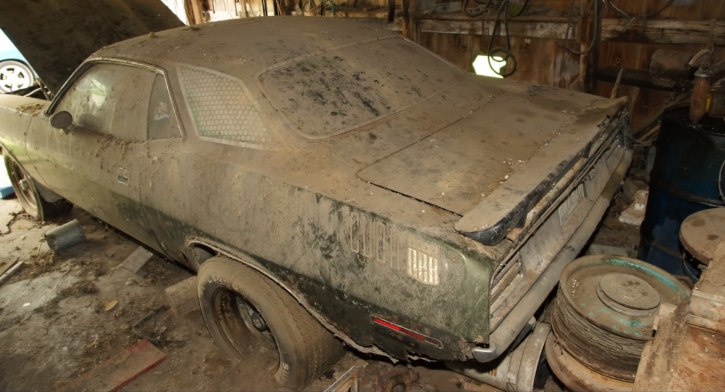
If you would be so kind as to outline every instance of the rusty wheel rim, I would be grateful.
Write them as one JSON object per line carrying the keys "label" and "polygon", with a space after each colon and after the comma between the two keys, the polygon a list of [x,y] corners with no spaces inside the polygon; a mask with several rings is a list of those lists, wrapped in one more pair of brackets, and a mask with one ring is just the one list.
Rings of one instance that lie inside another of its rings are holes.
{"label": "rusty wheel rim", "polygon": [[12,184],[18,193],[18,197],[33,210],[37,212],[38,204],[30,177],[26,175],[23,169],[18,164],[11,160],[9,160],[9,172]]}
{"label": "rusty wheel rim", "polygon": [[238,293],[227,289],[219,289],[212,297],[212,308],[214,320],[223,338],[229,347],[240,357],[262,353],[268,353],[272,355],[263,355],[267,360],[264,367],[270,370],[275,370],[279,365],[279,351],[273,334],[260,312],[246,299]]}

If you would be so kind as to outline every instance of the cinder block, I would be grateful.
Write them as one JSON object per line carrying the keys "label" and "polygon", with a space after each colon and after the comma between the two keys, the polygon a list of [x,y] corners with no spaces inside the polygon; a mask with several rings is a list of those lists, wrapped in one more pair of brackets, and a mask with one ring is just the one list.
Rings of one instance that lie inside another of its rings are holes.
{"label": "cinder block", "polygon": [[172,310],[177,316],[182,317],[199,309],[199,305],[197,291],[197,276],[192,276],[176,284],[165,289],[165,293],[169,304]]}

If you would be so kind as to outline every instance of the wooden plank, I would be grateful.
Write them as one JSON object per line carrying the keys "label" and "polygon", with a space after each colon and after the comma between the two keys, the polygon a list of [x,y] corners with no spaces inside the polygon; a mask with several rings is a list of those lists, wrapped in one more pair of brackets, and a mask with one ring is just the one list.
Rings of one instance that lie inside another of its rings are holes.
{"label": "wooden plank", "polygon": [[719,0],[704,0],[701,16],[702,14],[702,19],[725,20],[725,1]]}
{"label": "wooden plank", "polygon": [[189,19],[189,24],[191,25],[204,23],[204,20],[202,12],[203,8],[200,0],[190,0],[191,4],[192,14],[193,18]]}
{"label": "wooden plank", "polygon": [[[433,20],[443,20],[448,21],[452,20],[465,21],[495,21],[496,19],[495,15],[484,15],[476,18],[472,18],[462,13],[446,13],[442,14],[424,13],[419,16],[420,19]],[[569,21],[567,17],[549,16],[535,16],[524,15],[510,18],[510,22],[525,23],[550,23],[565,24]]]}
{"label": "wooden plank", "polygon": [[471,39],[475,36],[467,35],[440,34],[432,33],[420,32],[420,36],[419,43],[430,50],[456,65],[467,71],[472,72],[473,53],[478,53],[480,50],[485,52],[485,48],[480,49],[480,40]]}
{"label": "wooden plank", "polygon": [[[661,12],[651,18],[652,19],[668,19],[691,20],[704,20],[709,18],[702,14],[702,7],[706,0],[693,0],[685,1],[681,0],[674,3]],[[647,3],[648,7],[647,8],[648,12],[653,12],[662,8],[667,3],[662,0],[648,0]]]}
{"label": "wooden plank", "polygon": [[638,367],[633,388],[634,391],[664,391],[670,381],[672,364],[675,360],[675,356],[670,354],[678,352],[682,343],[681,335],[685,325],[683,322],[686,311],[686,306],[682,305],[673,312],[659,321],[659,325],[656,333],[654,339],[646,343]]}
{"label": "wooden plank", "polygon": [[133,273],[137,273],[139,269],[141,269],[145,263],[153,257],[153,253],[152,253],[141,246],[139,246],[130,254],[124,260],[119,266],[119,268],[123,268]]}
{"label": "wooden plank", "polygon": [[[496,25],[494,21],[484,20],[470,20],[466,21],[452,20],[419,19],[419,30],[426,33],[457,34],[485,35],[490,36],[493,32]],[[566,39],[567,23],[535,22],[525,22],[517,20],[511,20],[509,23],[509,35],[513,37],[558,39]],[[501,36],[506,36],[506,31],[502,26],[499,30]],[[572,32],[572,36],[576,36],[576,32]]]}
{"label": "wooden plank", "polygon": [[681,338],[682,342],[680,349],[672,368],[672,375],[667,390],[672,391],[723,391],[725,376],[725,336],[690,326],[687,326]]}
{"label": "wooden plank", "polygon": [[166,359],[166,355],[147,340],[142,340],[125,350],[117,356],[106,361],[59,389],[60,392],[83,391],[111,392],[119,390],[158,365]]}
{"label": "wooden plank", "polygon": [[[636,20],[630,24],[630,20],[607,18],[602,21],[601,41],[611,41],[668,44],[694,44],[703,45],[709,43],[711,32],[710,21],[656,20]],[[725,21],[716,21],[715,26],[715,41],[717,45],[725,45]]]}

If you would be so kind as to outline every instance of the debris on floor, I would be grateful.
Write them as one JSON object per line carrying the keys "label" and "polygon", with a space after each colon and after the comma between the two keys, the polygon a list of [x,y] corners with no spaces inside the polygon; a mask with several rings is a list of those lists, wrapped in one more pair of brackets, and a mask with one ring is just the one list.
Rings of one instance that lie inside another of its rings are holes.
{"label": "debris on floor", "polygon": [[47,231],[44,235],[45,240],[51,250],[56,253],[82,243],[86,241],[85,234],[77,219],[71,221]]}
{"label": "debris on floor", "polygon": [[108,360],[60,388],[59,392],[83,391],[114,392],[119,390],[158,365],[166,359],[166,355],[147,340],[141,340],[118,355]]}
{"label": "debris on floor", "polygon": [[192,276],[172,286],[166,288],[165,291],[166,297],[171,309],[177,317],[182,317],[199,310],[199,306],[197,290],[197,276]]}
{"label": "debris on floor", "polygon": [[153,253],[148,250],[142,246],[138,246],[119,266],[119,268],[123,268],[129,271],[134,274],[138,272],[143,266],[147,262],[153,257]]}
{"label": "debris on floor", "polygon": [[587,255],[613,255],[627,257],[628,255],[626,249],[621,247],[611,246],[593,243],[587,249],[585,253]]}
{"label": "debris on floor", "polygon": [[14,273],[23,263],[22,261],[19,261],[19,258],[15,258],[14,260],[0,261],[0,284],[6,279]]}
{"label": "debris on floor", "polygon": [[644,219],[646,209],[648,194],[648,190],[638,190],[634,196],[634,200],[630,206],[622,212],[618,220],[623,223],[639,227],[642,223]]}

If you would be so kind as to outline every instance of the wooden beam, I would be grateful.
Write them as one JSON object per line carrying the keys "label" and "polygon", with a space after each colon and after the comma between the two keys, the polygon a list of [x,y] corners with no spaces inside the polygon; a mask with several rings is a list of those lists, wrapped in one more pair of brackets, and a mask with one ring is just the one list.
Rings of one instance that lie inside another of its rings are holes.
{"label": "wooden beam", "polygon": [[202,12],[203,8],[202,7],[201,0],[190,0],[191,4],[193,19],[189,19],[189,25],[192,25],[204,23],[203,15]]}
{"label": "wooden beam", "polygon": [[[495,21],[489,20],[447,20],[419,19],[419,32],[431,33],[454,34],[480,35],[484,32],[486,33],[482,35],[491,35],[495,26]],[[535,22],[523,21],[517,20],[509,20],[509,35],[513,37],[558,39],[566,39],[567,23]],[[499,30],[501,36],[506,36],[506,30],[501,26]],[[576,31],[572,31],[571,36],[576,38]],[[572,30],[577,30],[574,26]]]}
{"label": "wooden beam", "polygon": [[[709,43],[711,32],[711,21],[705,21],[645,20],[636,20],[630,24],[630,20],[615,18],[603,19],[601,37],[603,41],[612,41],[657,44],[697,44],[704,45]],[[714,32],[716,45],[725,45],[725,21],[716,21]]]}

